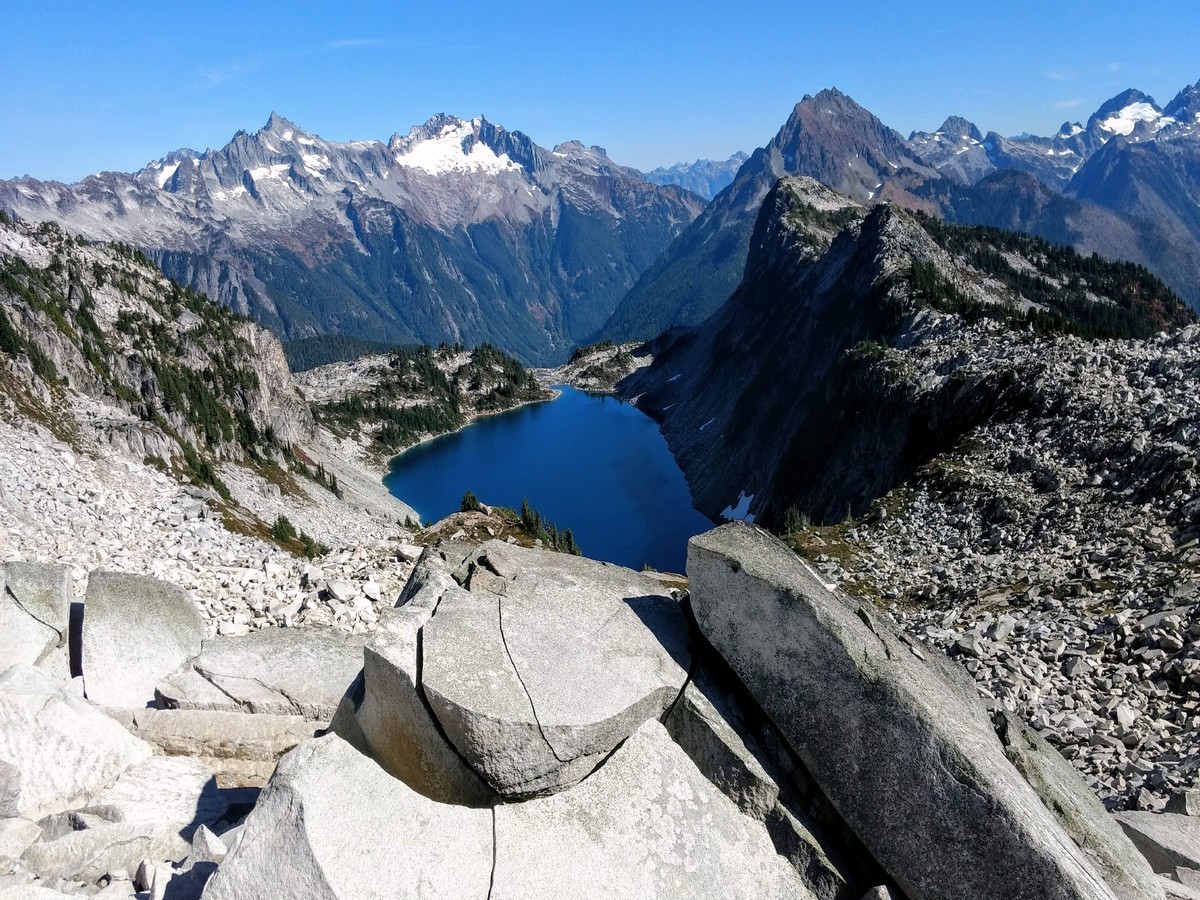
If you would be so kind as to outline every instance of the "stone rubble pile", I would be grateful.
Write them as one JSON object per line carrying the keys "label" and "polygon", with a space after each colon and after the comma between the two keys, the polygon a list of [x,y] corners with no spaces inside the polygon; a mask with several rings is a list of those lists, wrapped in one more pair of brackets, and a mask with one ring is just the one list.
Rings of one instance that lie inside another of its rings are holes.
{"label": "stone rubble pile", "polygon": [[1006,370],[1022,381],[1023,405],[973,430],[957,452],[937,458],[848,529],[840,529],[840,547],[813,548],[819,572],[853,592],[890,602],[892,615],[912,633],[963,662],[992,708],[1017,712],[1076,765],[1109,807],[1160,810],[1170,794],[1197,785],[1200,762],[1200,326],[1145,342],[1046,340],[981,322],[969,327],[936,319],[926,327],[947,331],[890,357],[898,381],[918,391],[938,389],[951,371],[963,390]]}
{"label": "stone rubble pile", "polygon": [[[343,503],[336,536],[317,531],[336,548],[312,562],[299,559],[273,545],[226,529],[216,505],[216,495],[210,490],[181,485],[148,466],[118,454],[77,453],[34,424],[23,430],[0,419],[0,559],[61,562],[70,568],[72,597],[82,600],[88,572],[101,569],[153,576],[184,588],[195,601],[210,631],[234,636],[265,628],[321,625],[361,634],[373,630],[381,610],[394,604],[419,550],[400,539],[406,531]],[[295,503],[285,507],[300,527],[307,527]]]}

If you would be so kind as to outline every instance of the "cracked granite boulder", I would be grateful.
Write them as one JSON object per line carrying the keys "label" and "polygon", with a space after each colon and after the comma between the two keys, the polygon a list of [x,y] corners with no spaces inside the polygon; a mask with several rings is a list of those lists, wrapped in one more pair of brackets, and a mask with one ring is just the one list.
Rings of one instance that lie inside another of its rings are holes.
{"label": "cracked granite boulder", "polygon": [[60,565],[19,562],[0,564],[0,670],[16,664],[37,665],[61,680],[69,678],[66,644],[69,615],[69,568]]}
{"label": "cracked granite boulder", "polygon": [[643,722],[660,717],[678,697],[686,681],[689,664],[688,627],[678,603],[664,586],[628,569],[547,551],[520,548],[493,540],[468,557],[455,573],[463,586],[446,588],[422,631],[421,686],[430,707],[453,746],[493,790],[509,799],[554,793],[580,781]]}
{"label": "cracked granite boulder", "polygon": [[374,757],[383,768],[421,794],[433,800],[476,807],[493,805],[497,797],[452,746],[427,704],[420,686],[422,630],[447,592],[461,590],[450,576],[446,563],[432,550],[425,550],[395,608],[382,611],[377,628],[363,651],[363,673],[345,696],[329,728]]}

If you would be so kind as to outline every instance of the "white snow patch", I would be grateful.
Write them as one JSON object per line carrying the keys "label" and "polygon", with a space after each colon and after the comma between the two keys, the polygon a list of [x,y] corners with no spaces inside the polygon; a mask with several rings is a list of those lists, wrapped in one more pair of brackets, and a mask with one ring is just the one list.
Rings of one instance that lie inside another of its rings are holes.
{"label": "white snow patch", "polygon": [[164,188],[165,184],[174,174],[179,167],[179,163],[175,163],[164,167],[157,177],[158,186],[160,189]]}
{"label": "white snow patch", "polygon": [[1100,128],[1111,133],[1126,136],[1132,133],[1139,122],[1148,122],[1154,124],[1155,132],[1175,120],[1164,116],[1150,104],[1145,102],[1137,102],[1125,107],[1117,113],[1099,124]]}
{"label": "white snow patch", "polygon": [[710,425],[715,421],[715,417],[713,417],[700,427],[699,431],[703,431]]}
{"label": "white snow patch", "polygon": [[290,130],[288,130],[284,132],[283,131],[282,136],[283,140],[290,141],[293,137],[293,132]]}
{"label": "white snow patch", "polygon": [[677,404],[673,403],[662,408],[663,412],[667,411],[672,408]]}
{"label": "white snow patch", "polygon": [[753,494],[747,496],[744,491],[740,491],[736,504],[726,507],[721,513],[722,518],[726,520],[742,520],[752,524],[755,519],[754,515],[749,513],[750,505],[754,498]]}
{"label": "white snow patch", "polygon": [[670,383],[675,381],[681,377],[681,373],[675,375],[668,379],[667,383]]}
{"label": "white snow patch", "polygon": [[306,167],[315,171],[327,169],[331,167],[329,158],[325,156],[313,154],[302,154],[302,161]]}
{"label": "white snow patch", "polygon": [[284,163],[282,164],[274,164],[267,167],[259,167],[248,170],[250,175],[255,182],[265,179],[280,178],[290,168],[289,164]]}
{"label": "white snow patch", "polygon": [[217,191],[212,194],[214,200],[221,202],[232,200],[240,196],[249,193],[244,185],[240,184],[228,191]]}
{"label": "white snow patch", "polygon": [[446,125],[439,136],[422,141],[409,149],[407,153],[396,154],[396,163],[406,167],[420,169],[435,176],[453,172],[467,172],[476,171],[496,174],[506,170],[519,170],[519,166],[505,154],[498,155],[489,147],[481,142],[476,142],[468,153],[463,151],[462,142],[473,133],[472,123],[463,121],[460,125]]}

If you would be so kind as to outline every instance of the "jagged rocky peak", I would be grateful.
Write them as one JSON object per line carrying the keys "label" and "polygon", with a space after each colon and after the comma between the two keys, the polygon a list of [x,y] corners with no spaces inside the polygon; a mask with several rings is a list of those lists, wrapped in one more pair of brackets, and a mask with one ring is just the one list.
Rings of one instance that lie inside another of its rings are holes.
{"label": "jagged rocky peak", "polygon": [[921,159],[935,167],[940,173],[961,184],[973,184],[994,171],[995,167],[988,158],[987,150],[983,145],[983,135],[975,124],[960,116],[949,116],[934,133],[915,132],[910,135],[907,144]]}
{"label": "jagged rocky peak", "polygon": [[962,117],[956,116],[949,116],[937,131],[955,140],[982,141],[983,135],[975,124]]}
{"label": "jagged rocky peak", "polygon": [[983,135],[975,124],[961,116],[952,115],[947,118],[938,129],[931,133],[914,131],[909,138],[910,142],[920,138],[959,143],[979,142],[983,141]]}
{"label": "jagged rocky peak", "polygon": [[1163,110],[1163,114],[1181,122],[1200,123],[1200,80],[1196,84],[1185,87]]}
{"label": "jagged rocky peak", "polygon": [[788,121],[766,149],[779,153],[782,171],[778,173],[809,175],[863,203],[885,196],[891,190],[906,190],[901,174],[916,181],[929,177],[938,177],[938,173],[915,156],[899,133],[885,125],[873,114],[836,88],[828,88],[813,96],[806,95],[794,108]]}

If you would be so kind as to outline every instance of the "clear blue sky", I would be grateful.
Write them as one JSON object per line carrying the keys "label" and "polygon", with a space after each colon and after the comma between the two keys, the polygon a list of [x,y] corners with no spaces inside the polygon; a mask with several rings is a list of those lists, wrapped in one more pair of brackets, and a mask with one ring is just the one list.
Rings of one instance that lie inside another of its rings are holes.
{"label": "clear blue sky", "polygon": [[548,146],[570,138],[605,146],[616,161],[645,169],[699,157],[720,158],[767,143],[802,95],[836,85],[903,133],[936,127],[949,113],[966,115],[985,131],[1051,133],[1066,119],[1085,119],[1103,101],[1126,87],[1139,87],[1164,104],[1183,86],[1200,80],[1200,4],[1193,0],[1009,2],[705,2],[640,3],[496,2],[239,2],[147,3],[134,0],[0,0],[0,178],[23,174],[70,180],[104,169],[133,170],[177,147],[220,147],[239,129],[258,129],[273,110],[330,140],[383,139],[442,111],[467,117],[479,114]]}

